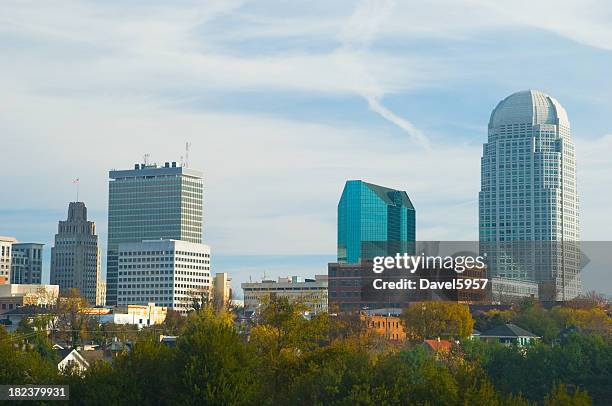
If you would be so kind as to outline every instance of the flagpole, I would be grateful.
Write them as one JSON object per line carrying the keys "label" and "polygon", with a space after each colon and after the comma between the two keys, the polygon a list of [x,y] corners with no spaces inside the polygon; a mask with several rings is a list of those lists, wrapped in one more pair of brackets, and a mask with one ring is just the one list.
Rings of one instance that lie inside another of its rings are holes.
{"label": "flagpole", "polygon": [[80,180],[81,179],[77,178],[72,181],[73,184],[76,184],[76,200],[78,203],[79,199],[79,192]]}

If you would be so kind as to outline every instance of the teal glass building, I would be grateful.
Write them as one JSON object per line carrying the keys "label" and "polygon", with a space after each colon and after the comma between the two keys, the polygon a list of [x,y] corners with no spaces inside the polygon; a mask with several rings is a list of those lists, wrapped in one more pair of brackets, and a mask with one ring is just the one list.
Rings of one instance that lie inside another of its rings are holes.
{"label": "teal glass building", "polygon": [[118,247],[120,243],[140,242],[144,240],[172,239],[202,244],[203,226],[202,203],[203,199],[203,176],[201,172],[177,165],[173,162],[160,167],[156,165],[136,164],[133,170],[110,170],[109,175],[108,240],[107,253],[107,292],[106,305],[117,305],[118,261]]}
{"label": "teal glass building", "polygon": [[404,243],[414,242],[416,238],[416,214],[415,209],[406,192],[364,182],[360,180],[350,180],[346,183],[338,205],[338,263],[356,264],[375,255],[393,255],[397,252],[406,250],[409,245]]}

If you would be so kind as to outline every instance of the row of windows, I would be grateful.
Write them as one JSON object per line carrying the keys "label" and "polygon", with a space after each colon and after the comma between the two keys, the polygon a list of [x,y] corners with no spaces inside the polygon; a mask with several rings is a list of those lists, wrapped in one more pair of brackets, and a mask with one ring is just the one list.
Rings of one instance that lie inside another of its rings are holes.
{"label": "row of windows", "polygon": [[266,287],[264,288],[243,288],[244,292],[259,291],[271,292],[282,291],[307,291],[326,290],[328,287]]}
{"label": "row of windows", "polygon": [[136,256],[167,255],[173,255],[173,254],[186,256],[197,257],[206,257],[206,258],[210,257],[210,254],[206,253],[177,250],[176,251],[172,250],[165,251],[159,250],[154,251],[125,251],[119,252],[119,256]]}

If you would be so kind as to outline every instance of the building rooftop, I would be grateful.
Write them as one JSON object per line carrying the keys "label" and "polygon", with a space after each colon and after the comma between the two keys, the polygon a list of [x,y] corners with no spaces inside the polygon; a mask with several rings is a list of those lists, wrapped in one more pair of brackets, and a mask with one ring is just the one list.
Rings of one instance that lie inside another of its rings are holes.
{"label": "building rooftop", "polygon": [[363,313],[368,316],[386,316],[390,317],[392,316],[397,317],[401,315],[402,313],[402,309],[400,308],[379,308],[377,309],[368,309],[362,310]]}
{"label": "building rooftop", "polygon": [[307,278],[299,276],[278,277],[277,280],[271,279],[264,279],[260,281],[256,281],[244,282],[240,285],[265,284],[296,284],[313,283],[327,281],[328,277],[327,275],[315,275],[315,278]]}
{"label": "building rooftop", "polygon": [[432,350],[436,352],[448,352],[450,351],[452,347],[452,343],[450,341],[446,340],[440,340],[426,339],[428,340],[424,340],[424,345]]}
{"label": "building rooftop", "polygon": [[489,128],[512,124],[550,124],[561,125],[570,128],[570,123],[566,111],[558,101],[552,97],[538,90],[527,90],[514,93],[502,100],[491,113],[489,124]]}
{"label": "building rooftop", "polygon": [[175,162],[166,162],[163,166],[159,166],[156,164],[135,164],[134,169],[118,170],[112,169],[114,170],[109,171],[109,178],[114,180],[128,178],[132,178],[147,177],[179,175],[180,174],[202,179],[203,173],[197,170],[191,169],[184,166],[177,166]]}
{"label": "building rooftop", "polygon": [[399,197],[401,201],[402,205],[410,209],[414,210],[414,207],[407,193],[404,191],[393,189],[359,180],[350,180],[346,183],[353,182],[360,182],[371,190],[382,200],[389,205],[395,205],[397,197]]}
{"label": "building rooftop", "polygon": [[510,323],[506,324],[500,325],[486,331],[480,334],[480,337],[537,337],[536,335],[522,328]]}

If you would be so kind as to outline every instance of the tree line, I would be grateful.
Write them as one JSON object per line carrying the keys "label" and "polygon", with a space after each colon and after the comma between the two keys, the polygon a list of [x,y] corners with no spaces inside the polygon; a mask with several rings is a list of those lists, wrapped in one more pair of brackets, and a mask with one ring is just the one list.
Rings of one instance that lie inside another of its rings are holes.
{"label": "tree line", "polygon": [[[466,306],[446,303],[411,306],[402,316],[409,339],[404,343],[392,343],[364,332],[364,326],[358,315],[319,314],[309,320],[303,317],[301,304],[276,297],[264,305],[248,335],[238,327],[233,313],[204,306],[186,317],[170,314],[162,326],[133,333],[133,348],[120,354],[111,362],[96,362],[82,374],[75,369],[57,370],[57,358],[47,333],[34,329],[9,334],[0,328],[0,384],[70,384],[70,403],[87,405],[436,405],[569,405],[610,404],[612,397],[612,344],[606,326],[610,318],[603,319],[604,325],[595,326],[600,313],[597,307],[546,310],[534,303],[527,303],[506,313],[488,312],[472,318]],[[505,346],[471,339],[469,332],[473,326],[489,326],[508,321],[524,321],[523,328],[541,327],[545,339],[526,347]],[[422,338],[447,337],[455,343],[449,353],[434,353],[423,347]],[[590,327],[558,339],[551,336],[565,324],[576,322]],[[159,342],[159,332],[179,335],[175,348]],[[549,320],[555,324],[549,333],[549,321],[528,327],[529,320]]]}

